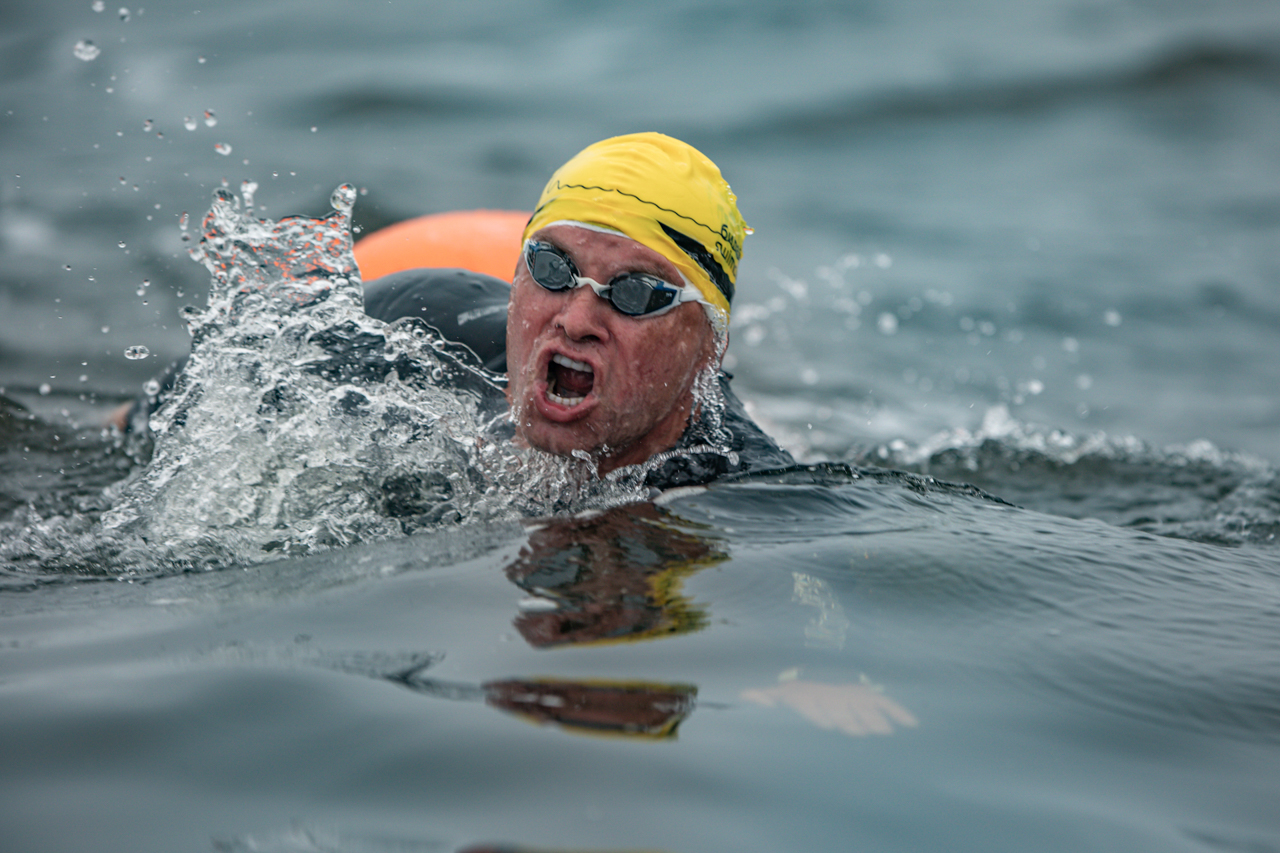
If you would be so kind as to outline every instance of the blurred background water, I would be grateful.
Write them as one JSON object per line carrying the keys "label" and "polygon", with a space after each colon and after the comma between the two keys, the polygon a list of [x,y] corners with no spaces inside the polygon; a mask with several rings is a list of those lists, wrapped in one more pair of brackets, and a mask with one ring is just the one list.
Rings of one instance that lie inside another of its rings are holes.
{"label": "blurred background water", "polygon": [[[1275,539],[1280,532],[1280,363],[1280,7],[1271,0],[921,0],[821,2],[346,2],[325,0],[117,3],[7,0],[0,14],[0,392],[41,416],[32,422],[0,399],[0,546],[103,511],[103,488],[133,464],[95,435],[98,419],[191,345],[178,309],[204,301],[209,275],[186,256],[180,217],[199,221],[215,187],[250,190],[262,215],[322,214],[339,182],[361,188],[354,219],[363,233],[420,213],[475,207],[528,209],[553,168],[593,140],[652,129],[687,139],[721,165],[749,224],[728,362],[754,415],[801,458],[900,467],[979,485],[1032,511],[888,473],[748,485],[533,531],[502,523],[360,546],[248,569],[94,583],[62,570],[5,566],[0,622],[0,820],[20,850],[456,850],[491,838],[569,849],[1275,850],[1280,646]],[[546,607],[513,567],[603,569],[620,546],[623,587],[662,582],[692,628],[657,642],[552,650],[516,635]],[[583,690],[643,682],[685,702],[679,743],[584,738],[493,712],[537,675]],[[796,666],[826,680],[876,681],[921,722],[887,739],[848,740],[739,698]]]}

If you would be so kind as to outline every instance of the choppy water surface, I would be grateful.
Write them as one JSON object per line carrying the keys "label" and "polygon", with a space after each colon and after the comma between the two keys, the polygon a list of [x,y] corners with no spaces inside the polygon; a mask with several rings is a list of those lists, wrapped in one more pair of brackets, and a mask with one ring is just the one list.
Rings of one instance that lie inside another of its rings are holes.
{"label": "choppy water surface", "polygon": [[[179,3],[135,9],[72,1],[7,5],[0,43],[0,680],[0,818],[7,850],[1169,850],[1280,851],[1280,578],[1278,184],[1280,17],[1273,4],[1031,2],[738,4],[495,4]],[[364,318],[348,234],[435,209],[528,207],[553,167],[594,139],[644,128],[686,137],[722,165],[751,225],[727,358],[740,396],[806,467],[651,499],[627,477],[599,484],[584,465],[515,452],[504,440],[501,383],[424,329]],[[148,440],[102,432],[105,411],[140,394],[161,397]],[[170,390],[149,384],[173,358],[192,355]]]}

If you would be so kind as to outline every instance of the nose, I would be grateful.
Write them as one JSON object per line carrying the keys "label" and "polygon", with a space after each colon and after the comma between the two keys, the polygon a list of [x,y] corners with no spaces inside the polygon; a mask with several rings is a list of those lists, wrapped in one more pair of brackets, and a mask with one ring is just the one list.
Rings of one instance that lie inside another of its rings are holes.
{"label": "nose", "polygon": [[560,326],[568,338],[576,342],[602,342],[609,337],[607,322],[608,312],[612,310],[606,301],[597,296],[590,287],[582,286],[573,289],[563,296],[563,302],[556,316],[556,324]]}

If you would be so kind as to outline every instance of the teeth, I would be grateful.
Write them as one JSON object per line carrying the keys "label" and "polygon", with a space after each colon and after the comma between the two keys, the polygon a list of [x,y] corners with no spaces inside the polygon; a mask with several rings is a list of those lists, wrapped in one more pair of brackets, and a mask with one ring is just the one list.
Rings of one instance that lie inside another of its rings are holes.
{"label": "teeth", "polygon": [[578,396],[561,396],[549,390],[547,390],[547,397],[553,402],[566,407],[572,407],[583,401],[584,397]]}
{"label": "teeth", "polygon": [[555,363],[580,372],[593,373],[593,370],[590,365],[585,363],[576,361],[557,353],[553,355],[552,360]]}

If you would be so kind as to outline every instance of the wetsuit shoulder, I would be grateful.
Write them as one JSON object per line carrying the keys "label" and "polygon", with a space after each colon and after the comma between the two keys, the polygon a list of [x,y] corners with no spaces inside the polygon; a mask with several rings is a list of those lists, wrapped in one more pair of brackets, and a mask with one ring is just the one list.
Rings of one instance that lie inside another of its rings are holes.
{"label": "wetsuit shoulder", "polygon": [[447,340],[465,345],[475,353],[486,368],[497,373],[506,373],[506,311],[511,285],[494,277],[461,269],[421,268],[399,272],[377,279],[365,285],[365,313],[386,323],[412,317],[423,321],[435,329]]}
{"label": "wetsuit shoulder", "polygon": [[[731,375],[722,371],[718,378],[723,403],[718,427],[705,415],[690,425],[674,449],[681,452],[650,471],[644,482],[650,487],[661,490],[706,484],[726,477],[791,467],[797,464],[791,454],[782,448],[756,424],[730,386]],[[699,451],[699,447],[715,447],[716,450]],[[728,455],[724,452],[726,434]]]}

